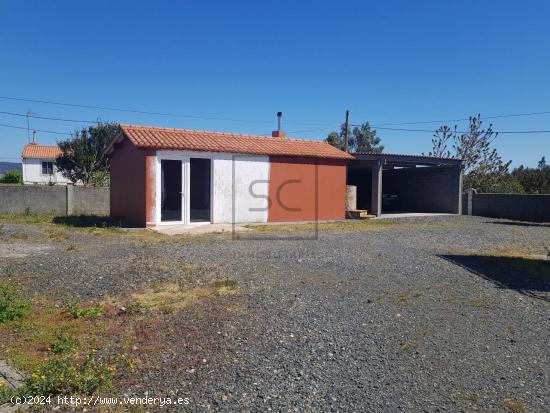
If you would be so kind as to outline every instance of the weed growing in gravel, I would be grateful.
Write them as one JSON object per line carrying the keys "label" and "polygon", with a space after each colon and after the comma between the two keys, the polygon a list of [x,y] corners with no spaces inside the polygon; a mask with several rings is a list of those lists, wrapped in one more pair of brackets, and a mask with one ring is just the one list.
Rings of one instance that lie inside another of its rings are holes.
{"label": "weed growing in gravel", "polygon": [[202,299],[208,297],[232,294],[236,292],[237,284],[236,280],[227,279],[212,281],[208,287],[190,288],[185,288],[184,284],[176,282],[170,283],[164,283],[147,289],[140,293],[133,294],[132,298],[133,302],[127,306],[134,311],[144,312],[148,310],[159,311],[166,313],[171,313],[185,308],[196,303]]}
{"label": "weed growing in gravel", "polygon": [[104,311],[103,307],[100,305],[91,306],[91,307],[80,308],[74,305],[69,307],[68,312],[72,317],[76,319],[83,318],[97,317],[103,315]]}
{"label": "weed growing in gravel", "polygon": [[476,402],[479,400],[479,396],[475,393],[463,393],[465,394],[460,393],[462,394],[457,394],[457,395],[453,397],[456,401],[467,401]]}
{"label": "weed growing in gravel", "polygon": [[31,374],[26,383],[25,389],[28,394],[37,395],[45,395],[68,394],[91,395],[97,390],[108,386],[111,379],[111,370],[104,364],[96,361],[92,355],[88,355],[84,360],[78,361],[73,358],[64,357],[53,359],[42,365]]}
{"label": "weed growing in gravel", "polygon": [[337,222],[313,223],[291,224],[258,225],[256,224],[245,225],[246,228],[251,229],[257,232],[313,232],[316,228],[320,231],[346,231],[365,230],[386,228],[398,225],[397,223],[388,221],[374,220],[349,220],[345,221]]}
{"label": "weed growing in gravel", "polygon": [[237,288],[238,284],[236,280],[232,279],[227,279],[223,280],[219,280],[212,282],[211,286],[218,290],[229,291],[235,290]]}
{"label": "weed growing in gravel", "polygon": [[46,231],[48,234],[49,238],[55,241],[63,241],[68,239],[69,238],[68,234],[64,231],[60,230],[53,228],[55,229],[49,229]]}
{"label": "weed growing in gravel", "polygon": [[81,249],[77,245],[71,244],[73,245],[68,246],[66,250],[66,251],[71,252],[71,251],[75,252],[80,250]]}
{"label": "weed growing in gravel", "polygon": [[410,352],[415,350],[417,346],[415,344],[406,342],[408,343],[402,343],[400,346],[401,350],[405,351],[406,352]]}
{"label": "weed growing in gravel", "polygon": [[22,318],[31,312],[31,308],[30,301],[21,297],[19,291],[11,283],[2,282],[0,285],[0,323],[16,320]]}
{"label": "weed growing in gravel", "polygon": [[49,349],[52,354],[57,355],[63,354],[70,353],[74,352],[78,347],[78,341],[66,334],[59,334],[54,342],[50,345]]}
{"label": "weed growing in gravel", "polygon": [[51,223],[56,215],[50,214],[31,214],[29,210],[29,213],[22,215],[10,214],[0,215],[0,221],[8,222],[13,223],[28,224]]}
{"label": "weed growing in gravel", "polygon": [[504,402],[504,404],[511,412],[516,413],[521,413],[526,412],[526,408],[524,404],[521,402],[516,400],[510,399],[506,399],[502,402]]}
{"label": "weed growing in gravel", "polygon": [[398,303],[403,304],[403,305],[408,304],[412,297],[413,298],[418,298],[422,295],[419,293],[413,293],[406,291],[404,292],[399,293],[398,298]]}

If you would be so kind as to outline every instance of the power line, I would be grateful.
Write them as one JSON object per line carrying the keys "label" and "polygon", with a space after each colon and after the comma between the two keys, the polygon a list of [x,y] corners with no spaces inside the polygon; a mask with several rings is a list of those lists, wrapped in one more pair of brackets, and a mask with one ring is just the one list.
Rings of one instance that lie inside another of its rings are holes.
{"label": "power line", "polygon": [[[427,129],[418,129],[400,128],[384,127],[373,125],[371,125],[373,128],[383,130],[401,131],[410,132],[416,132],[433,133],[437,130]],[[494,133],[503,134],[541,134],[550,133],[550,130],[538,130],[516,131],[496,131],[495,129]],[[458,133],[466,134],[472,131],[455,131]],[[352,126],[361,127],[362,125],[357,124],[353,124]]]}
{"label": "power line", "polygon": [[[70,134],[68,133],[60,132],[56,131],[52,131],[37,129],[31,129],[37,132],[52,134],[60,135],[65,136],[70,136]],[[27,130],[27,128],[13,125],[3,124],[0,123],[0,127],[3,127],[16,129]]]}
{"label": "power line", "polygon": [[[380,125],[385,126],[413,125],[419,124],[440,123],[458,122],[465,121],[469,121],[469,118],[458,118],[456,119],[424,121],[399,122],[395,123],[380,123]],[[550,114],[550,111],[542,111],[538,112],[533,112],[513,114],[498,115],[488,116],[483,116],[483,119],[497,119],[502,118],[521,117],[526,116],[545,115]]]}
{"label": "power line", "polygon": [[[158,116],[177,117],[206,120],[224,121],[250,123],[273,123],[273,121],[263,120],[259,120],[241,119],[225,117],[219,117],[190,114],[159,112],[141,110],[90,105],[51,101],[47,100],[32,99],[20,98],[4,96],[0,96],[0,99],[34,103],[46,104],[70,107],[86,108],[90,109],[122,112],[140,114],[146,114]],[[317,126],[321,126],[321,124],[314,123],[316,124],[299,122],[286,122],[287,124]],[[329,126],[326,124],[322,124],[323,126]]]}
{"label": "power line", "polygon": [[59,121],[69,122],[82,123],[96,123],[100,120],[91,121],[93,120],[81,120],[69,119],[59,118],[40,116],[30,113],[26,114],[11,112],[0,111],[0,114],[15,116],[21,117],[25,117],[41,119]]}

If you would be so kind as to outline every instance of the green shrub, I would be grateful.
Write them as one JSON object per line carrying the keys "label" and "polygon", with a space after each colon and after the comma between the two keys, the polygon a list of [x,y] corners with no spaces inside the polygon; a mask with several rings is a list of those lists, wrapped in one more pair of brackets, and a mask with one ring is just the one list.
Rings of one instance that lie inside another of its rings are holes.
{"label": "green shrub", "polygon": [[68,311],[71,316],[76,319],[101,316],[103,313],[103,308],[100,304],[95,306],[84,308],[80,308],[76,306],[71,306]]}
{"label": "green shrub", "polygon": [[50,346],[50,350],[52,354],[56,355],[70,353],[74,352],[78,347],[78,341],[64,334],[59,334],[56,339]]}
{"label": "green shrub", "polygon": [[19,319],[27,315],[31,309],[31,305],[29,300],[22,298],[16,288],[7,283],[0,283],[0,323],[2,323]]}
{"label": "green shrub", "polygon": [[22,183],[22,172],[17,170],[12,170],[14,171],[9,171],[4,174],[1,181],[4,183],[17,184]]}
{"label": "green shrub", "polygon": [[27,394],[38,395],[75,394],[78,395],[91,395],[97,390],[105,387],[110,384],[111,376],[111,371],[105,364],[95,361],[91,355],[88,355],[85,360],[80,362],[68,357],[64,357],[51,360],[47,362],[34,371],[27,380],[25,388]]}

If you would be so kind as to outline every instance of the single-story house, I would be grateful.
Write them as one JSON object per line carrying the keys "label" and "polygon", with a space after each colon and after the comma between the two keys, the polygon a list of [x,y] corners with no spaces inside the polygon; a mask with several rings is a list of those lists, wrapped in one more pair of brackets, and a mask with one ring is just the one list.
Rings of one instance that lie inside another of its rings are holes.
{"label": "single-story house", "polygon": [[121,125],[119,132],[106,150],[110,158],[111,176],[110,204],[112,217],[139,226],[153,226],[198,223],[250,223],[325,220],[340,220],[345,218],[346,186],[346,169],[353,156],[321,141],[288,139],[281,130],[273,132],[272,137],[154,127]]}
{"label": "single-story house", "polygon": [[62,153],[60,148],[56,145],[41,145],[34,142],[28,144],[23,148],[22,155],[22,178],[24,184],[47,184],[65,185],[71,182],[61,174],[57,169],[56,164],[56,160]]}

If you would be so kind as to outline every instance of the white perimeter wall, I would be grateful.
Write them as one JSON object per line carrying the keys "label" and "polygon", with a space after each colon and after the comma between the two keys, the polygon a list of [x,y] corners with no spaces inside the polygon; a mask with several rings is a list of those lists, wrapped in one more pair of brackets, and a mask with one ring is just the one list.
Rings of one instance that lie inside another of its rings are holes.
{"label": "white perimeter wall", "polygon": [[268,211],[269,156],[253,156],[233,154],[214,154],[213,159],[213,223],[228,223],[233,222],[233,202],[235,207],[235,223],[267,222]]}
{"label": "white perimeter wall", "polygon": [[[32,184],[36,183],[41,184],[48,184],[51,182],[57,184],[65,184],[71,181],[62,176],[62,174],[58,172],[55,163],[55,159],[23,159],[22,164],[23,182],[27,184]],[[42,175],[42,162],[54,162],[54,175]]]}

